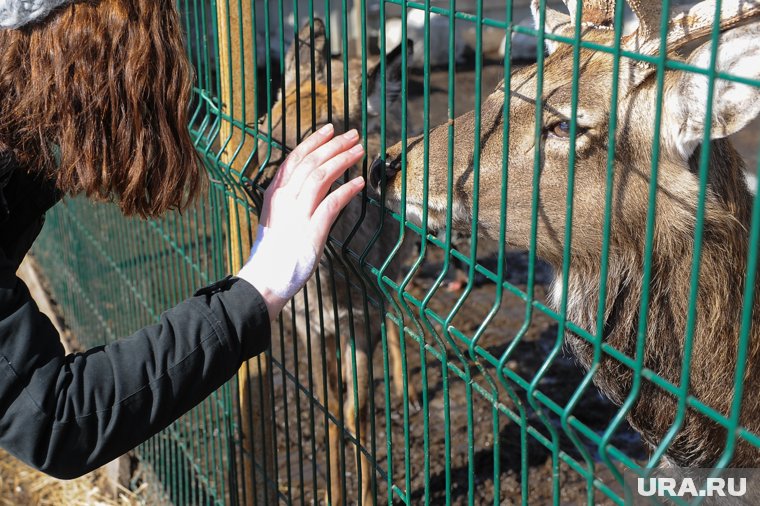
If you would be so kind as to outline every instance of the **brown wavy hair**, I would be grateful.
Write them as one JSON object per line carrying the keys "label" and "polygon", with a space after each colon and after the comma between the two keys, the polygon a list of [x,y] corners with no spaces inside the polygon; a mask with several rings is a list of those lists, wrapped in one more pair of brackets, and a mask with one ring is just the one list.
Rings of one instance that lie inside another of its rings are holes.
{"label": "brown wavy hair", "polygon": [[69,194],[83,192],[91,198],[117,201],[125,214],[155,217],[170,209],[184,209],[202,188],[204,173],[187,128],[194,73],[186,56],[179,16],[173,0],[89,0],[61,8],[43,22],[17,30],[0,30],[0,151],[10,151],[25,170],[55,179],[60,190]]}

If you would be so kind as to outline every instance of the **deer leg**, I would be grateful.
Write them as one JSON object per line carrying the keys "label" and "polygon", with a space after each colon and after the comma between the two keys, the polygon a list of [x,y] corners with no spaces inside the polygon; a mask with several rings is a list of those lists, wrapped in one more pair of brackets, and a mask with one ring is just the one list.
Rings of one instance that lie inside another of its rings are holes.
{"label": "deer leg", "polygon": [[[356,380],[354,382],[352,349],[347,345],[345,351],[347,376],[346,380],[348,401],[347,412],[347,424],[349,431],[355,435],[359,434],[359,445],[356,449],[357,470],[361,465],[361,493],[362,500],[360,504],[366,506],[371,504],[371,464],[362,451],[362,447],[367,449],[370,438],[368,434],[369,426],[369,363],[370,357],[366,350],[356,348]],[[358,405],[354,403],[358,400]]]}
{"label": "deer leg", "polygon": [[[329,495],[326,491],[325,503],[334,506],[342,506],[344,503],[342,481],[345,478],[341,471],[341,463],[343,457],[341,453],[341,445],[342,431],[336,424],[331,422],[328,430],[329,450],[330,454],[329,471],[330,482]],[[329,411],[335,415],[340,412],[341,407],[337,400],[335,403],[329,402]]]}
{"label": "deer leg", "polygon": [[[343,458],[341,447],[342,430],[334,421],[328,420],[328,433],[329,463],[328,467],[329,491],[325,493],[325,503],[334,506],[342,506],[344,502],[342,481],[346,478],[343,474],[341,465]],[[325,404],[329,413],[337,419],[341,420],[342,408],[340,397],[338,376],[340,372],[337,366],[336,355],[336,342],[334,338],[327,340],[329,344],[326,351],[327,385],[327,400]],[[325,395],[321,388],[318,395]]]}
{"label": "deer leg", "polygon": [[390,363],[392,375],[392,382],[394,390],[399,399],[403,402],[405,390],[408,394],[409,404],[410,409],[416,412],[421,411],[420,398],[419,393],[413,383],[407,383],[407,389],[404,388],[403,375],[404,365],[401,353],[401,348],[399,330],[394,322],[388,322],[387,328],[387,335],[388,349],[390,356]]}
{"label": "deer leg", "polygon": [[[331,416],[339,419],[343,409],[340,401],[338,376],[339,372],[336,359],[337,350],[335,337],[327,332],[324,333],[324,341],[320,342],[320,329],[312,326],[312,346],[311,352],[313,368],[312,374],[314,392],[319,400],[324,405]],[[324,496],[325,504],[336,506],[342,506],[344,502],[342,482],[344,478],[341,469],[341,442],[342,432],[336,423],[329,418],[326,423],[327,440],[326,465],[326,474],[325,478],[328,486]],[[315,466],[319,459],[314,455]],[[322,352],[324,348],[324,363]]]}

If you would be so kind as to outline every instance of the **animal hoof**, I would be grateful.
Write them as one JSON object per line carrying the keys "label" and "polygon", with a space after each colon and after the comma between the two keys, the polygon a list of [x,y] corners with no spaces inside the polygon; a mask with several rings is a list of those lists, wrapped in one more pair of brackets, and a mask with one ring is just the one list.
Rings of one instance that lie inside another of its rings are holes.
{"label": "animal hoof", "polygon": [[408,404],[409,408],[409,412],[413,414],[419,413],[422,409],[422,404],[419,395],[410,395]]}

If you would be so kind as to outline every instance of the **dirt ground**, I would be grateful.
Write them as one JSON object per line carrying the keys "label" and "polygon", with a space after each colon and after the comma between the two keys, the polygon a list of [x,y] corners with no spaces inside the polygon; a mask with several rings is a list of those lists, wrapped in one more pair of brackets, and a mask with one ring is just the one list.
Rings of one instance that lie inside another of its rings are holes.
{"label": "dirt ground", "polygon": [[[448,490],[452,504],[468,504],[469,477],[472,470],[474,504],[492,504],[497,496],[501,505],[520,502],[521,445],[520,428],[503,414],[494,422],[493,402],[468,385],[478,385],[491,392],[484,371],[493,375],[494,368],[482,361],[472,361],[463,342],[437,347],[431,333],[426,333],[425,342],[434,348],[443,349],[448,363],[472,374],[467,381],[450,372],[445,386],[442,362],[427,349],[423,363],[420,342],[409,332],[405,338],[409,385],[419,393],[427,391],[427,409],[418,409],[420,398],[410,399],[410,408],[405,413],[403,400],[391,391],[390,411],[386,412],[382,355],[375,352],[373,365],[375,439],[374,444],[377,466],[387,472],[387,432],[389,419],[392,442],[393,483],[409,493],[407,504],[423,504],[427,491],[431,504],[444,504]],[[288,418],[284,418],[285,404],[276,402],[281,479],[287,473],[286,452],[290,449],[291,488],[280,488],[297,503],[302,491],[307,502],[324,497],[326,480],[326,451],[323,416],[318,406],[311,414],[309,398],[302,392],[298,395],[291,380],[275,374],[275,384],[281,393],[283,384],[287,385]],[[508,367],[528,381],[534,378],[556,342],[558,325],[543,313],[536,311],[526,334],[508,362]],[[479,343],[491,357],[500,358],[524,322],[525,303],[515,296],[506,296]],[[529,435],[525,441],[530,504],[550,504],[553,498],[551,451]],[[538,389],[562,407],[567,404],[583,377],[583,372],[563,350],[539,382]],[[485,319],[496,298],[496,285],[486,283],[471,292],[451,324],[466,335],[472,335]],[[576,407],[573,414],[596,433],[602,434],[617,410],[591,386]],[[563,463],[559,468],[558,481],[562,504],[586,504],[586,480]],[[634,459],[642,459],[646,455],[636,434],[624,423],[611,442],[615,447]],[[422,299],[436,279],[442,264],[431,259],[408,290],[415,298]],[[511,251],[507,263],[510,267],[509,281],[526,291],[527,254]],[[438,289],[429,307],[437,315],[447,315],[461,294]],[[546,437],[551,437],[538,412],[529,405],[525,390],[515,387],[514,392],[525,407],[528,423]],[[550,428],[557,431],[558,448],[579,460],[579,452],[561,430],[559,417],[545,410]],[[352,458],[353,445],[347,443],[347,495],[357,504],[357,477]],[[301,385],[309,385],[308,366],[304,353],[300,354],[297,369],[291,353],[285,352],[285,361],[290,371],[297,371]],[[544,301],[551,275],[547,266],[538,264],[536,276],[536,300]],[[612,478],[599,460],[596,447],[584,441],[595,462],[597,479],[610,483]],[[497,401],[512,411],[516,406],[501,386],[495,386]],[[378,503],[387,503],[387,483],[378,474]],[[494,469],[496,460],[500,468],[499,491],[495,490]],[[612,504],[598,491],[593,501],[597,504]],[[446,448],[446,402],[448,402],[449,449]],[[312,417],[316,420],[317,434],[309,434]],[[274,345],[274,357],[282,357],[282,346]],[[450,460],[450,482],[446,480],[446,458]],[[425,448],[425,417],[427,413],[428,441]],[[282,340],[288,344],[292,334],[286,330]],[[408,418],[409,433],[405,435],[405,414]],[[422,376],[423,366],[427,378],[425,387]],[[495,454],[494,447],[498,441],[499,449]],[[405,504],[397,497],[395,504]],[[301,421],[299,434],[296,419]]]}

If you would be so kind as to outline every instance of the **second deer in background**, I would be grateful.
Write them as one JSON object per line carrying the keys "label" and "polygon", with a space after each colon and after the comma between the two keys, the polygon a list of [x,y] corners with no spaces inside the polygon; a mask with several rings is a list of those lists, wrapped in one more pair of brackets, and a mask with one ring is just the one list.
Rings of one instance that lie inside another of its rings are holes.
{"label": "second deer in background", "polygon": [[[368,245],[373,244],[363,261],[376,268],[382,267],[395,249],[399,238],[398,222],[382,218],[383,210],[357,198],[349,204],[332,229],[331,238],[337,250],[347,246],[358,255],[326,255],[317,274],[307,283],[308,305],[302,292],[285,309],[287,322],[293,307],[298,322],[308,322],[296,326],[302,344],[312,355],[314,390],[334,417],[342,420],[341,385],[346,385],[346,427],[366,447],[369,441],[369,397],[371,390],[372,353],[381,339],[381,323],[385,316],[375,302],[367,300],[367,296],[378,300],[382,297],[376,286],[357,275],[353,269],[367,269],[357,260]],[[324,23],[315,18],[312,30],[309,24],[304,26],[285,57],[284,92],[260,123],[265,130],[271,121],[271,136],[277,143],[292,149],[302,138],[329,122],[333,123],[336,136],[352,128],[362,133],[362,79],[355,75],[344,88],[342,69],[332,61],[332,83],[328,82],[328,55]],[[401,46],[386,56],[386,105],[389,142],[399,140],[400,106],[396,105],[401,89]],[[367,154],[372,157],[378,153],[379,145],[377,126],[382,100],[379,63],[368,68],[366,84],[368,137]],[[335,423],[329,422],[329,504],[344,505],[341,440],[344,431]],[[390,321],[386,327],[393,387],[398,397],[403,398],[405,387],[402,380],[405,367],[401,357],[398,327]],[[361,504],[371,504],[373,465],[357,446],[357,468],[361,467]],[[257,154],[268,156],[264,173],[271,176],[283,158],[283,154],[274,143],[260,140]],[[405,241],[397,251],[394,260],[383,273],[391,279],[400,279],[402,263],[411,253],[412,244]],[[407,386],[410,401],[417,402],[416,389],[411,384]],[[322,377],[323,351],[326,357],[326,386]],[[338,371],[337,358],[341,349],[343,371]],[[349,339],[354,338],[355,358]],[[352,177],[361,173],[358,167],[353,170]],[[343,111],[346,97],[349,108]]]}

